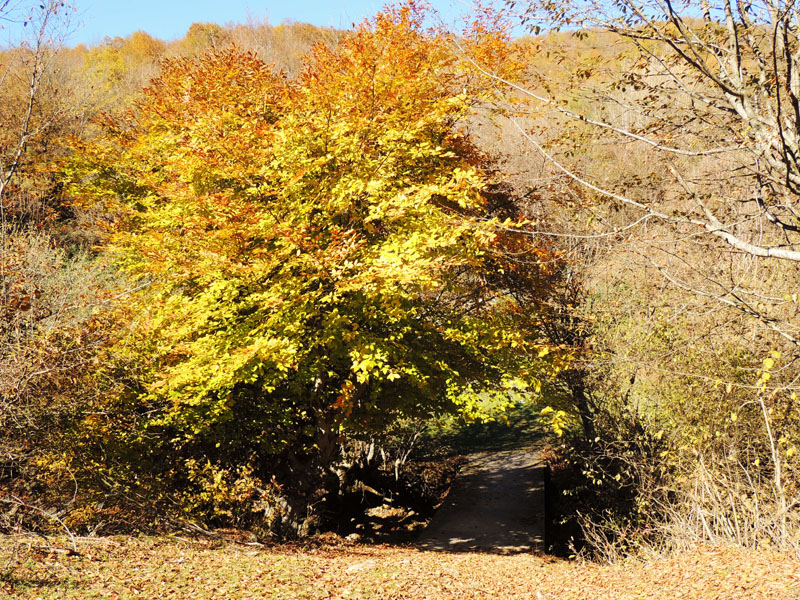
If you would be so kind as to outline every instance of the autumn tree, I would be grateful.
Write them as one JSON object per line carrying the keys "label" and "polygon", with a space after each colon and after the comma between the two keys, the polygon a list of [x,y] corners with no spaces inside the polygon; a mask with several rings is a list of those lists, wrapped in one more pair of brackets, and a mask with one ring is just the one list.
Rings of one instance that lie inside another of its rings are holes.
{"label": "autumn tree", "polygon": [[202,23],[198,22],[192,24],[189,28],[181,44],[184,53],[189,54],[194,54],[201,53],[207,50],[221,49],[230,44],[230,31],[217,24],[211,23]]}
{"label": "autumn tree", "polygon": [[[453,410],[475,417],[486,397],[540,388],[540,379],[561,368],[565,355],[550,348],[541,332],[542,307],[557,271],[558,258],[534,239],[510,231],[518,216],[459,124],[471,111],[467,98],[483,91],[464,86],[475,79],[454,59],[441,38],[423,29],[421,13],[411,5],[381,13],[332,48],[318,44],[298,79],[291,82],[250,53],[231,48],[168,61],[128,116],[108,120],[101,140],[76,144],[76,157],[64,171],[77,202],[104,205],[113,218],[106,247],[124,271],[147,288],[131,299],[138,324],[115,346],[115,361],[129,360],[139,368],[127,394],[112,398],[86,425],[91,443],[134,453],[151,473],[169,482],[171,496],[198,517],[262,521],[273,534],[300,534],[312,526],[324,494],[335,493],[340,480],[334,469],[343,440],[381,430],[399,417],[421,418]],[[502,49],[498,36],[491,36],[491,53]]]}
{"label": "autumn tree", "polygon": [[103,110],[116,110],[129,106],[133,99],[158,71],[158,65],[166,50],[166,44],[141,31],[137,31],[125,38],[106,38],[102,43],[82,52],[82,65],[73,69],[72,84],[81,94],[80,102],[86,105],[86,109],[94,114]]}

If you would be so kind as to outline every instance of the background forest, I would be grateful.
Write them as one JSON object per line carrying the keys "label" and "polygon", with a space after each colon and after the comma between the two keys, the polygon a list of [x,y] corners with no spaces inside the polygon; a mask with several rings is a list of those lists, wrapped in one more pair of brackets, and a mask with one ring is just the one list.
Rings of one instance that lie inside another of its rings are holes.
{"label": "background forest", "polygon": [[0,5],[3,20],[28,21],[29,38],[0,56],[0,528],[102,533],[181,526],[246,528],[264,537],[291,538],[323,530],[381,469],[400,485],[409,460],[441,424],[504,420],[530,409],[547,429],[562,525],[587,552],[610,558],[644,548],[677,548],[701,540],[797,552],[800,547],[798,307],[800,96],[796,7],[791,3],[688,5],[623,0],[615,5],[513,3],[477,12],[461,31],[447,31],[430,11],[413,3],[392,7],[350,32],[299,24],[193,25],[183,39],[167,43],[140,32],[91,47],[68,47],[70,8],[60,3]]}

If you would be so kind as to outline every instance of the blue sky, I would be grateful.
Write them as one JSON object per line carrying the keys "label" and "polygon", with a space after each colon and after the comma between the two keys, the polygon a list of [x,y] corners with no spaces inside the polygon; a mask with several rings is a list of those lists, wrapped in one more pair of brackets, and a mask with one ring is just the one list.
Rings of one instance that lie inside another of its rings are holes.
{"label": "blue sky", "polygon": [[[364,17],[373,15],[386,3],[382,0],[341,0],[337,2],[327,2],[323,0],[140,0],[136,1],[88,0],[76,0],[80,24],[68,42],[71,46],[79,43],[94,44],[102,41],[104,37],[126,36],[137,30],[143,30],[158,38],[169,40],[183,37],[189,26],[195,22],[211,22],[222,24],[230,22],[245,23],[249,17],[277,24],[287,19],[319,25],[347,28],[354,22],[360,22]],[[469,0],[433,0],[433,4],[447,16],[455,14],[467,4]]]}

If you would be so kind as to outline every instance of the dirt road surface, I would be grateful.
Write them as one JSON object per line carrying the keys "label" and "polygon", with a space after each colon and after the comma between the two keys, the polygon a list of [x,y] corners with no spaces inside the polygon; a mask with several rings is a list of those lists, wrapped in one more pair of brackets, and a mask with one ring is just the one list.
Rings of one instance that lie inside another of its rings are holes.
{"label": "dirt road surface", "polygon": [[535,449],[528,448],[494,452],[484,452],[471,455],[455,482],[443,505],[437,512],[418,540],[417,545],[425,550],[456,551],[479,551],[506,554],[544,550],[545,519],[544,469]]}

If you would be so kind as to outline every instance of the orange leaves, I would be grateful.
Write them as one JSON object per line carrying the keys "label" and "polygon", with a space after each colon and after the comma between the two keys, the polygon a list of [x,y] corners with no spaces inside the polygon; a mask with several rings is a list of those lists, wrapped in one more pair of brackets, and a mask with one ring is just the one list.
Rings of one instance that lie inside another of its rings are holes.
{"label": "orange leaves", "polygon": [[186,127],[203,115],[222,116],[239,112],[244,118],[273,120],[273,113],[278,110],[283,92],[283,78],[273,72],[272,68],[254,55],[232,46],[225,50],[211,52],[196,58],[176,58],[163,62],[161,75],[146,88],[144,97],[137,105],[137,109],[142,111],[144,119],[161,119],[167,122],[174,120],[177,126]]}
{"label": "orange leaves", "polygon": [[485,7],[481,10],[475,12],[475,17],[464,30],[462,34],[463,41],[457,42],[461,49],[466,60],[465,69],[468,71],[479,68],[509,81],[517,81],[526,66],[522,59],[519,46],[511,43],[511,32],[512,24],[504,12]]}
{"label": "orange leaves", "polygon": [[352,414],[354,407],[354,398],[356,394],[356,385],[349,379],[342,384],[339,394],[334,402],[333,407],[337,412],[339,412],[348,417]]}
{"label": "orange leaves", "polygon": [[443,71],[447,64],[442,40],[424,35],[421,29],[421,14],[411,4],[379,14],[373,22],[362,24],[352,37],[344,39],[335,50],[318,45],[300,77],[301,86],[310,105],[334,118],[344,118],[356,123],[390,127],[397,126],[391,116],[415,114],[422,105],[432,106],[448,92],[435,75],[447,76]]}

